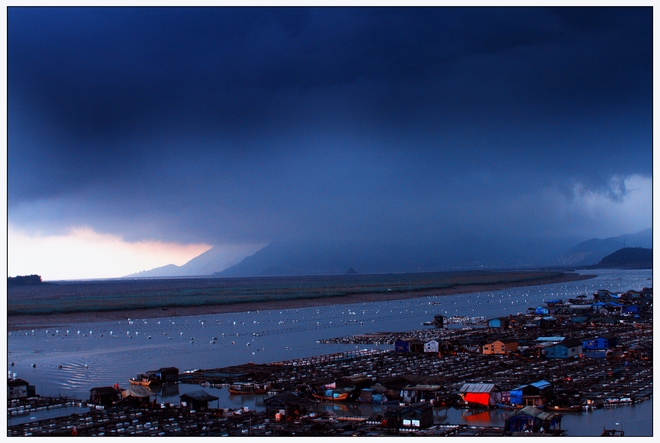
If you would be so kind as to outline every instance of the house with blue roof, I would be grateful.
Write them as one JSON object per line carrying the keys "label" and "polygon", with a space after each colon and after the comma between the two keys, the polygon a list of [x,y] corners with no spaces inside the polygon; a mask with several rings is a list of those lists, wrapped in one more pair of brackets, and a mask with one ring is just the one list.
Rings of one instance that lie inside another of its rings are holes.
{"label": "house with blue roof", "polygon": [[554,396],[554,389],[552,384],[544,379],[536,382],[520,386],[510,391],[510,404],[517,406],[542,406]]}
{"label": "house with blue roof", "polygon": [[583,350],[605,350],[616,347],[618,341],[616,337],[612,335],[607,335],[605,336],[600,336],[590,339],[583,341]]}
{"label": "house with blue roof", "polygon": [[548,315],[549,312],[547,308],[546,307],[538,306],[534,311],[535,314],[538,315]]}
{"label": "house with blue roof", "polygon": [[510,325],[508,319],[504,318],[494,318],[489,320],[488,321],[488,327],[491,328],[506,328]]}
{"label": "house with blue roof", "polygon": [[407,338],[401,338],[395,341],[395,351],[398,352],[424,352],[424,343],[420,340],[413,337],[409,337]]}
{"label": "house with blue roof", "polygon": [[546,348],[546,353],[545,354],[547,358],[566,358],[577,357],[581,355],[583,351],[582,346],[582,342],[578,340],[566,340]]}
{"label": "house with blue roof", "polygon": [[617,344],[617,338],[614,336],[608,335],[606,336],[600,336],[593,338],[587,339],[582,342],[583,353],[585,357],[594,358],[606,358],[606,354],[608,350],[614,348]]}
{"label": "house with blue roof", "polygon": [[624,315],[632,316],[637,315],[640,313],[640,309],[639,306],[635,305],[629,305],[624,309],[623,314]]}

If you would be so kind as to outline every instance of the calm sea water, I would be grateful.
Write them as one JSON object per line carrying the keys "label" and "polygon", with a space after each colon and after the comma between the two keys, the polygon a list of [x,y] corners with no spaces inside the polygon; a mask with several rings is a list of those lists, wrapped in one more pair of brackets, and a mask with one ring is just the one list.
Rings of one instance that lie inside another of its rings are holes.
{"label": "calm sea water", "polygon": [[[138,318],[112,322],[72,324],[64,327],[10,332],[7,339],[8,371],[36,386],[38,394],[46,396],[64,396],[86,399],[92,387],[119,384],[124,387],[138,373],[169,366],[178,367],[181,371],[199,368],[215,368],[247,363],[264,363],[338,352],[357,348],[353,345],[328,345],[316,343],[319,339],[371,332],[399,332],[422,328],[421,323],[432,319],[435,314],[494,317],[519,312],[541,305],[544,300],[574,297],[582,293],[590,295],[598,289],[622,291],[652,287],[652,270],[598,270],[596,278],[582,281],[449,296],[430,296],[407,300],[341,305],[316,308],[253,311],[240,313],[149,319]],[[614,428],[614,423],[622,423],[627,435],[652,435],[651,401],[636,406],[564,416],[563,426],[572,435],[599,435],[604,426]],[[484,411],[475,417],[464,410],[451,409],[435,413],[446,413],[448,423],[475,423],[482,421],[495,425],[504,424],[504,411]],[[223,389],[203,388],[208,392],[219,397],[218,406],[232,408],[240,407],[261,408],[263,398],[258,396],[231,396]],[[201,388],[195,385],[179,384],[173,391],[160,393],[158,400],[178,402],[178,395]],[[345,405],[328,405],[335,408],[349,408]],[[347,412],[370,414],[363,410]],[[372,406],[360,405],[363,409]]]}

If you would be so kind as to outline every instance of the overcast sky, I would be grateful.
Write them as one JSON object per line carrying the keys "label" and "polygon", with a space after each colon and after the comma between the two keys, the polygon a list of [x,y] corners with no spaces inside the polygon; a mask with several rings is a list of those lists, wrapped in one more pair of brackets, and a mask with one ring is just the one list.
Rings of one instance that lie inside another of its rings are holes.
{"label": "overcast sky", "polygon": [[[212,246],[244,249],[246,254],[269,242],[290,238],[400,242],[412,245],[449,238],[480,237],[552,239],[567,242],[632,233],[651,227],[652,129],[652,8],[644,8],[132,8],[9,8],[7,12],[8,168],[9,275],[40,272],[51,279],[118,276],[171,263],[179,265]],[[136,246],[156,257],[122,270],[86,260],[91,267],[87,274],[74,270],[75,245],[82,242],[99,256],[110,243],[119,248],[114,264],[139,256]],[[46,256],[40,269],[21,255],[30,245]],[[44,270],[64,256],[72,258],[67,271]],[[57,238],[59,259],[44,252]]]}

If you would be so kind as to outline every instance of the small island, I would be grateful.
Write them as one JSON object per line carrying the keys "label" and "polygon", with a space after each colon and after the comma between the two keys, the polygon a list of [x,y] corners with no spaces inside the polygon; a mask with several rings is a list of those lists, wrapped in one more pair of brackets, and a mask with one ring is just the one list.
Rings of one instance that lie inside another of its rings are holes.
{"label": "small island", "polygon": [[8,277],[8,286],[16,286],[35,285],[39,285],[43,283],[40,275],[33,274],[31,275],[11,277]]}

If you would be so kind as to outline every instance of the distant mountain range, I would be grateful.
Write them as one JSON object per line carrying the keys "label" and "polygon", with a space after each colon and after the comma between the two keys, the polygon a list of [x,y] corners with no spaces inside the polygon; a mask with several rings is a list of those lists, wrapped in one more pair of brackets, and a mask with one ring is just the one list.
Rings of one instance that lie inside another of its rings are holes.
{"label": "distant mountain range", "polygon": [[124,278],[140,278],[163,277],[196,276],[209,276],[220,269],[224,269],[237,263],[244,257],[233,252],[213,247],[210,249],[181,266],[171,264],[125,276]]}
{"label": "distant mountain range", "polygon": [[443,244],[409,245],[390,243],[304,241],[273,242],[235,265],[213,275],[219,277],[252,276],[310,275],[345,274],[349,268],[361,274],[397,272],[430,272],[503,267],[515,268],[542,262],[545,249],[529,243],[523,245],[510,242],[481,239],[459,239]]}
{"label": "distant mountain range", "polygon": [[630,234],[602,239],[595,238],[580,243],[566,252],[557,260],[556,264],[560,266],[589,266],[599,263],[606,256],[620,249],[638,247],[651,249],[653,246],[652,229],[647,229],[635,234]]}
{"label": "distant mountain range", "polygon": [[343,274],[349,269],[362,274],[396,272],[423,272],[494,268],[519,268],[543,266],[561,266],[570,267],[589,266],[598,263],[606,256],[624,247],[652,248],[652,228],[637,233],[602,239],[596,238],[582,242],[566,251],[561,245],[545,242],[528,240],[519,242],[489,239],[459,239],[443,244],[427,244],[421,247],[406,246],[393,243],[374,243],[311,241],[286,241],[274,242],[246,257],[228,257],[227,253],[214,247],[182,266],[169,265],[130,275],[126,278],[193,276],[231,277],[238,276],[316,275]]}
{"label": "distant mountain range", "polygon": [[573,267],[593,265],[609,254],[625,246],[652,248],[652,228],[638,233],[603,239],[593,239],[580,243],[562,254],[560,250],[552,249],[553,245],[523,241],[516,243],[465,239],[449,244],[412,248],[387,244],[364,244],[314,243],[314,248],[306,243],[272,243],[234,266],[213,274],[218,277],[312,274],[342,274],[349,267],[360,273],[444,271],[463,269],[492,268],[519,268],[539,266],[568,266]]}

